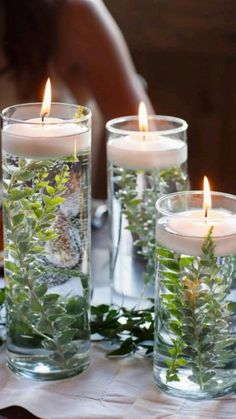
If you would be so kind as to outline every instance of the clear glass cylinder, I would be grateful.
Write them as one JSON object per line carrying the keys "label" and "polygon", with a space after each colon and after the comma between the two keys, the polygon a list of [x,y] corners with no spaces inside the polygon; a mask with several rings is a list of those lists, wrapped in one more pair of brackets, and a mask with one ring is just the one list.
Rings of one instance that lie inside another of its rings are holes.
{"label": "clear glass cylinder", "polygon": [[157,226],[156,230],[157,247],[156,252],[158,260],[156,276],[156,300],[154,356],[154,377],[156,385],[166,392],[175,396],[196,399],[219,397],[234,390],[236,379],[236,196],[215,192],[211,192],[212,208],[203,210],[203,192],[176,192],[161,198],[157,202]]}
{"label": "clear glass cylinder", "polygon": [[112,287],[112,299],[114,303],[129,305],[133,305],[142,297],[153,297],[154,293],[155,263],[155,205],[157,198],[167,193],[187,189],[187,145],[186,140],[187,126],[186,122],[178,118],[166,116],[148,116],[148,131],[140,131],[138,116],[131,116],[110,120],[107,125],[108,193],[110,224],[110,272]]}
{"label": "clear glass cylinder", "polygon": [[41,103],[11,106],[2,111],[3,202],[6,296],[8,366],[11,370],[20,375],[46,380],[65,378],[76,374],[87,368],[89,364],[90,330],[89,325],[90,290],[90,182],[91,114],[89,109],[79,106],[55,103],[51,105],[50,117],[40,118]]}

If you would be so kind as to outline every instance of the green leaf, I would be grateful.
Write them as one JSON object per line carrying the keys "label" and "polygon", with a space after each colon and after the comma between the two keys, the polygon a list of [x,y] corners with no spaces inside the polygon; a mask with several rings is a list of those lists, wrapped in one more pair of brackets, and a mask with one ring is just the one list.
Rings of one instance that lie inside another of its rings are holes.
{"label": "green leaf", "polygon": [[179,272],[179,267],[178,263],[172,260],[164,259],[160,258],[159,260],[161,264],[172,271],[177,272]]}
{"label": "green leaf", "polygon": [[170,259],[173,259],[173,252],[168,250],[168,249],[158,246],[157,249],[157,255]]}
{"label": "green leaf", "polygon": [[235,314],[236,310],[236,302],[232,301],[229,301],[228,304],[228,309],[231,313],[232,311],[232,314]]}
{"label": "green leaf", "polygon": [[44,339],[46,340],[43,340],[42,345],[43,345],[45,349],[55,351],[57,350],[57,346],[56,341],[55,343],[52,339],[48,340]]}
{"label": "green leaf", "polygon": [[109,352],[107,355],[107,357],[114,356],[122,356],[127,355],[133,352],[133,350],[134,346],[133,341],[131,337],[129,337],[123,342],[122,343],[119,348]]}
{"label": "green leaf", "polygon": [[179,280],[179,278],[178,274],[172,273],[174,272],[161,271],[161,274],[165,277],[175,282],[173,283],[176,284],[181,284]]}
{"label": "green leaf", "polygon": [[178,358],[176,361],[176,365],[182,367],[180,366],[185,366],[187,363],[187,361],[183,358]]}
{"label": "green leaf", "polygon": [[52,206],[56,206],[64,202],[65,199],[61,197],[55,197],[57,198],[52,198],[50,201],[50,205]]}
{"label": "green leaf", "polygon": [[20,171],[17,175],[17,179],[23,181],[30,180],[34,178],[35,177],[35,173],[32,171]]}
{"label": "green leaf", "polygon": [[46,185],[46,189],[49,194],[50,195],[51,195],[55,194],[55,190],[52,186],[48,185]]}
{"label": "green leaf", "polygon": [[23,213],[19,213],[12,217],[12,221],[13,225],[17,225],[21,223],[23,220],[25,215]]}
{"label": "green leaf", "polygon": [[38,183],[37,184],[37,189],[42,189],[42,188],[47,186],[47,182],[46,181],[42,181]]}
{"label": "green leaf", "polygon": [[5,289],[1,288],[0,289],[0,304],[1,306],[4,302],[5,298]]}
{"label": "green leaf", "polygon": [[44,203],[47,205],[51,205],[51,202],[52,198],[47,195],[44,195],[43,198]]}
{"label": "green leaf", "polygon": [[26,281],[24,277],[18,274],[17,276],[17,274],[13,274],[13,275],[12,279],[16,282],[21,285],[25,285],[24,286],[26,285]]}
{"label": "green leaf", "polygon": [[49,293],[44,296],[43,302],[45,306],[48,306],[52,304],[57,302],[60,297],[60,295],[55,293]]}
{"label": "green leaf", "polygon": [[179,262],[179,266],[182,267],[184,267],[192,264],[195,258],[193,257],[181,257]]}
{"label": "green leaf", "polygon": [[59,316],[64,314],[65,312],[65,308],[60,305],[50,305],[48,308],[47,312],[48,316],[51,315],[55,316],[53,315]]}
{"label": "green leaf", "polygon": [[27,192],[23,190],[15,189],[11,189],[10,193],[10,197],[12,201],[16,201],[21,199],[27,196]]}
{"label": "green leaf", "polygon": [[66,309],[67,313],[72,315],[81,314],[82,311],[84,311],[85,301],[86,300],[82,297],[71,297],[68,301],[66,305]]}
{"label": "green leaf", "polygon": [[58,337],[58,339],[57,340],[60,345],[63,345],[68,343],[71,342],[71,341],[74,337],[77,331],[76,329],[69,329],[65,331]]}
{"label": "green leaf", "polygon": [[36,209],[38,208],[34,209],[34,212],[37,217],[37,218],[41,218],[43,215],[43,211],[40,209]]}
{"label": "green leaf", "polygon": [[17,264],[11,261],[5,260],[4,266],[5,268],[6,269],[14,273],[18,273],[19,271],[19,267],[16,265]]}
{"label": "green leaf", "polygon": [[18,243],[18,247],[21,253],[23,254],[27,253],[30,249],[31,247],[31,243],[26,241],[19,241]]}
{"label": "green leaf", "polygon": [[43,297],[46,293],[48,289],[47,284],[45,283],[44,283],[37,285],[34,289],[35,293],[39,298]]}
{"label": "green leaf", "polygon": [[180,381],[180,380],[177,374],[175,373],[173,374],[169,374],[167,380],[168,382],[179,381]]}
{"label": "green leaf", "polygon": [[140,199],[133,198],[135,199],[131,199],[129,203],[129,205],[134,206],[138,205],[142,202],[141,201]]}
{"label": "green leaf", "polygon": [[58,330],[62,330],[73,324],[75,320],[75,318],[74,316],[64,315],[64,316],[55,320],[54,325]]}
{"label": "green leaf", "polygon": [[70,344],[67,344],[66,349],[64,353],[64,357],[67,361],[67,359],[71,359],[72,357],[78,353],[78,349],[77,346],[72,343],[68,343]]}

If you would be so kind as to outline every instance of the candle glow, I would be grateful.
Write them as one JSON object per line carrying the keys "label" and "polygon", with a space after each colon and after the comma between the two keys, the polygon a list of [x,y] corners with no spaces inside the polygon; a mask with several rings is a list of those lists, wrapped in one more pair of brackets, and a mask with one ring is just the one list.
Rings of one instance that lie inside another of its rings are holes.
{"label": "candle glow", "polygon": [[147,110],[145,105],[144,102],[141,102],[139,106],[139,110],[138,115],[139,113],[139,129],[140,131],[147,132],[148,130],[148,119]]}
{"label": "candle glow", "polygon": [[44,119],[44,117],[49,115],[51,107],[51,83],[49,78],[48,78],[46,83],[44,95],[42,106],[40,114],[41,118],[42,116],[42,122]]}
{"label": "candle glow", "polygon": [[207,218],[209,208],[210,210],[212,206],[211,199],[211,192],[209,182],[207,177],[205,175],[204,177],[204,193],[203,204],[203,208],[205,212],[205,218]]}

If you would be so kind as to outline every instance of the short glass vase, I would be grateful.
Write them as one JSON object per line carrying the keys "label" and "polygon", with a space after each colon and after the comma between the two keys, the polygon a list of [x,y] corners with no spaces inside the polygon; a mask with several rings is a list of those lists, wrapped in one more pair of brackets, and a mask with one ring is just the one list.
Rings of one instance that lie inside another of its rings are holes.
{"label": "short glass vase", "polygon": [[40,119],[41,104],[31,104],[12,106],[2,111],[3,202],[6,298],[7,336],[7,362],[10,369],[18,375],[44,380],[60,379],[75,375],[87,368],[89,364],[90,330],[89,323],[90,291],[90,131],[91,110],[78,106],[55,103],[51,106],[50,116]]}
{"label": "short glass vase", "polygon": [[148,117],[148,128],[144,131],[139,131],[139,121],[138,116],[125,117],[111,120],[107,124],[108,194],[110,229],[110,273],[112,288],[112,299],[114,303],[132,306],[143,297],[153,297],[154,293],[155,273],[155,204],[158,197],[168,193],[187,189],[188,178],[187,173],[187,123],[183,120],[175,117],[154,115]]}
{"label": "short glass vase", "polygon": [[236,381],[236,196],[215,192],[211,192],[212,208],[207,211],[203,209],[203,192],[192,191],[171,194],[161,198],[157,201],[157,247],[156,252],[158,260],[156,276],[156,281],[154,363],[154,377],[156,385],[161,389],[172,395],[189,399],[207,399],[222,396],[233,391]]}

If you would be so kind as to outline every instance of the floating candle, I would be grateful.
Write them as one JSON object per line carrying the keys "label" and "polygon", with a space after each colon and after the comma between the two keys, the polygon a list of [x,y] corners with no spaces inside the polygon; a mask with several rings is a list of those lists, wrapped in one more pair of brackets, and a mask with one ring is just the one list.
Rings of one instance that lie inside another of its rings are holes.
{"label": "floating candle", "polygon": [[[113,128],[114,134],[117,134],[116,138],[109,138],[107,145],[107,159],[114,165],[128,169],[139,170],[163,169],[167,167],[175,166],[179,166],[187,160],[187,146],[185,142],[177,138],[171,138],[171,135],[177,134],[179,129],[166,130],[154,131],[149,131],[145,108],[140,106],[140,108],[144,114],[140,112],[139,121],[139,131],[120,130],[120,137],[118,129]],[[187,124],[178,118],[164,117],[175,122],[179,122],[180,126],[183,125],[182,129],[187,129]],[[106,125],[111,132],[111,124],[119,123],[123,118],[119,118],[111,121]],[[159,117],[153,116],[155,117],[150,117],[151,120]]]}
{"label": "floating candle", "polygon": [[[206,203],[202,210],[195,208],[188,209],[172,214],[171,213],[159,219],[157,225],[157,239],[160,244],[176,252],[184,254],[197,256],[201,255],[201,247],[204,239],[211,228],[215,246],[215,255],[222,256],[236,253],[236,197],[215,192],[211,192],[211,196],[214,202],[219,205],[218,208],[211,209],[208,202],[207,215],[206,217]],[[195,194],[198,199],[202,196],[201,192],[191,192],[176,193],[176,197],[185,194],[187,204],[188,197]],[[230,209],[225,204],[225,208],[219,204],[222,195],[226,197],[225,201],[233,201]],[[161,210],[157,202],[157,211]]]}
{"label": "floating candle", "polygon": [[73,121],[71,123],[61,118],[47,117],[50,111],[50,106],[48,109],[48,92],[46,88],[44,100],[41,111],[41,117],[37,118],[32,118],[25,121],[19,121],[13,124],[8,124],[3,127],[2,136],[2,145],[3,151],[11,154],[15,156],[39,160],[69,156],[76,154],[81,150],[85,150],[89,148],[91,143],[90,132],[86,127]]}

